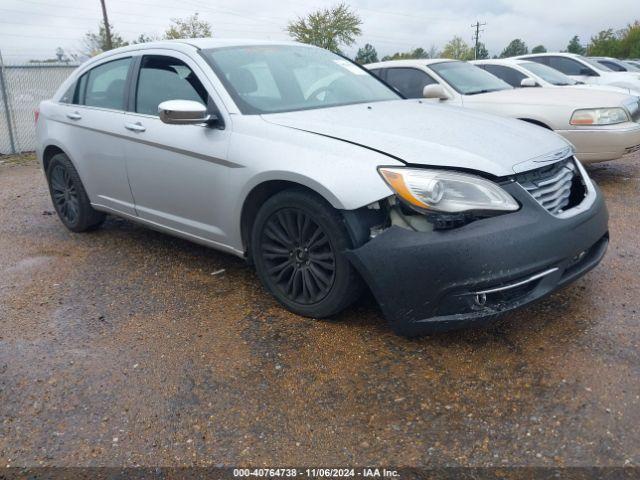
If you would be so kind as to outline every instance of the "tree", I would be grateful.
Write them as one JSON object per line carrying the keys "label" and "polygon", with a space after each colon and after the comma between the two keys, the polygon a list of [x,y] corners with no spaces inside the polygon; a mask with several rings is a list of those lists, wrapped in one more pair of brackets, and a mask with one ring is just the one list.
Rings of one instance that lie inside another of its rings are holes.
{"label": "tree", "polygon": [[622,58],[640,58],[640,21],[636,20],[634,23],[629,25],[623,32],[620,44],[620,53]]}
{"label": "tree", "polygon": [[376,50],[371,44],[367,43],[364,47],[360,48],[359,49],[355,58],[355,61],[360,64],[365,64],[378,62],[378,55]]}
{"label": "tree", "polygon": [[304,18],[299,16],[297,20],[289,22],[286,29],[291,37],[297,41],[318,46],[340,54],[340,45],[349,46],[355,43],[355,38],[361,34],[360,26],[362,22],[359,16],[351,10],[348,5],[342,3],[333,7],[318,10],[309,14]]}
{"label": "tree", "polygon": [[547,51],[547,49],[543,46],[545,45],[538,45],[534,47],[533,47],[531,51],[531,53],[535,54],[536,53],[546,53]]}
{"label": "tree", "polygon": [[454,38],[446,44],[441,54],[442,58],[447,58],[461,60],[470,60],[474,58],[474,53],[473,48],[468,45],[462,38],[458,36],[454,36]]}
{"label": "tree", "polygon": [[429,53],[422,48],[419,47],[415,49],[407,52],[397,52],[390,56],[386,56],[382,58],[382,61],[394,60],[415,59],[432,58],[429,57]]}
{"label": "tree", "polygon": [[486,47],[483,42],[478,42],[477,51],[477,59],[488,59],[489,57],[489,53]]}
{"label": "tree", "polygon": [[[94,56],[108,50],[106,32],[104,24],[100,22],[99,26],[98,33],[89,32],[85,34],[83,41],[85,54],[89,56]],[[120,35],[116,33],[112,25],[110,23],[111,42],[112,48],[116,48],[128,45],[129,43],[124,40]]]}
{"label": "tree", "polygon": [[430,59],[439,58],[441,54],[440,52],[435,45],[431,45],[427,53],[427,58],[432,58]]}
{"label": "tree", "polygon": [[586,51],[586,50],[581,44],[578,36],[576,34],[570,41],[567,47],[567,52],[575,54],[584,55]]}
{"label": "tree", "polygon": [[501,53],[500,58],[504,58],[528,54],[528,48],[524,42],[520,39],[513,39],[509,44]]}
{"label": "tree", "polygon": [[591,38],[591,42],[587,48],[588,55],[593,56],[601,56],[618,57],[621,53],[621,40],[620,35],[610,28],[606,30],[601,31],[595,36]]}
{"label": "tree", "polygon": [[143,33],[139,35],[137,39],[131,42],[133,44],[137,44],[148,43],[154,41],[160,40],[159,36],[153,35],[148,35]]}
{"label": "tree", "polygon": [[199,19],[199,14],[197,12],[191,16],[183,19],[177,18],[170,19],[173,24],[166,31],[164,35],[165,39],[173,39],[196,38],[209,37],[213,36],[212,28],[209,22]]}

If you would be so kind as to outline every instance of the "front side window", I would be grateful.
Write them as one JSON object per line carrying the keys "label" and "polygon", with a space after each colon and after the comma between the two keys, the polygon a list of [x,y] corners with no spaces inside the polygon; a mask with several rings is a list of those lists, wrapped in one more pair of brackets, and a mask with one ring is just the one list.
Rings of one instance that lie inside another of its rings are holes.
{"label": "front side window", "polygon": [[111,109],[120,110],[124,110],[124,105],[126,81],[131,62],[131,58],[116,60],[97,66],[83,75],[79,80],[74,103],[90,106]]}
{"label": "front side window", "polygon": [[188,100],[195,101],[208,105],[208,96],[207,91],[191,69],[182,61],[172,57],[157,55],[148,55],[143,57],[138,77],[135,104],[135,112],[151,115],[158,115],[158,107],[160,103],[170,100]]}
{"label": "front side window", "polygon": [[407,98],[423,98],[423,90],[425,86],[437,83],[435,80],[426,73],[420,70],[413,68],[391,68],[386,71],[386,78],[388,83],[397,89]]}
{"label": "front side window", "polygon": [[[549,60],[549,66],[567,75],[572,75],[576,76],[585,75],[597,75],[593,70],[579,62],[573,59],[565,57],[551,57]],[[607,67],[600,67],[604,69]]]}
{"label": "front side window", "polygon": [[544,80],[552,85],[561,86],[574,85],[579,83],[557,70],[540,63],[532,62],[520,63],[521,67]]}
{"label": "front side window", "polygon": [[282,112],[399,99],[399,95],[367,71],[340,56],[315,47],[286,45],[260,45],[256,46],[224,47],[205,50],[201,53],[209,63],[243,114],[260,114]]}
{"label": "front side window", "polygon": [[495,65],[490,64],[486,65],[483,65],[480,67],[504,81],[513,87],[517,88],[521,88],[521,81],[528,77],[517,70],[512,68],[501,65]]}
{"label": "front side window", "polygon": [[435,72],[460,94],[467,95],[471,95],[503,90],[512,88],[510,85],[500,79],[476,66],[471,64],[459,61],[446,62],[431,64],[428,66]]}

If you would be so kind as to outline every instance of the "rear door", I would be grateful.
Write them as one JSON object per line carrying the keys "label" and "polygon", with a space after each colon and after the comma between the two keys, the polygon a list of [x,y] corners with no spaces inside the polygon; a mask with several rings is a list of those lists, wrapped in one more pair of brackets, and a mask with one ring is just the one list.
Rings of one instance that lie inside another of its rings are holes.
{"label": "rear door", "polygon": [[79,77],[75,85],[72,98],[63,98],[60,104],[61,114],[60,120],[70,127],[67,145],[68,153],[78,170],[92,203],[109,209],[128,214],[135,215],[134,203],[127,177],[121,128],[124,117],[124,108],[127,101],[127,85],[131,78],[132,56],[120,56],[108,60],[92,68]]}
{"label": "rear door", "polygon": [[158,115],[158,104],[168,100],[192,100],[207,105],[209,109],[219,115],[217,97],[198,65],[186,55],[178,52],[160,53],[156,50],[141,57],[132,87],[131,102],[120,126],[127,138],[126,151],[128,176],[139,217],[194,238],[227,245],[227,232],[223,231],[224,220],[229,214],[226,207],[228,201],[224,192],[229,169],[237,166],[226,160],[230,130],[229,120],[216,126],[198,125],[174,125],[162,123]]}

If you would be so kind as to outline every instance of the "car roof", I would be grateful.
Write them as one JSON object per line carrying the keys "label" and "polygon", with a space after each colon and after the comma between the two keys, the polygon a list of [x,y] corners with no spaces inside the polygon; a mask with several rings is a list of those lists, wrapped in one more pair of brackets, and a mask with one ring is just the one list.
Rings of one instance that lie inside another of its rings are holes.
{"label": "car roof", "polygon": [[448,62],[461,62],[457,60],[445,58],[436,58],[434,59],[415,59],[393,60],[378,62],[364,65],[366,66],[364,67],[371,68],[390,67],[395,66],[399,67],[403,66],[407,67],[412,66],[427,66],[432,64]]}
{"label": "car roof", "polygon": [[83,66],[91,66],[118,54],[150,49],[161,49],[163,48],[185,52],[191,49],[201,50],[202,49],[244,46],[279,45],[293,45],[302,46],[310,48],[319,48],[314,46],[286,40],[280,41],[228,38],[230,39],[210,38],[195,38],[189,39],[164,40],[133,44],[107,51],[93,57],[86,62]]}
{"label": "car roof", "polygon": [[479,65],[486,64],[503,65],[508,66],[519,65],[525,63],[531,63],[531,61],[526,59],[522,59],[511,57],[510,58],[496,59],[488,59],[474,60],[469,63]]}
{"label": "car roof", "polygon": [[524,60],[528,58],[535,57],[555,56],[559,56],[575,58],[582,58],[582,55],[575,54],[567,52],[542,52],[544,53],[528,54],[512,57],[509,58]]}

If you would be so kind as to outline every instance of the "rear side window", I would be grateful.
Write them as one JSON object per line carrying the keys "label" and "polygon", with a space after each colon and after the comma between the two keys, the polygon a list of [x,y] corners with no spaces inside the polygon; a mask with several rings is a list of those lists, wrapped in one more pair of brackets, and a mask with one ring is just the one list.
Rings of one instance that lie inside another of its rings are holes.
{"label": "rear side window", "polygon": [[187,100],[196,101],[208,105],[208,95],[206,90],[194,73],[183,61],[172,57],[157,55],[143,56],[138,79],[135,106],[135,112],[151,115],[158,115],[158,104],[168,100]]}
{"label": "rear side window", "polygon": [[477,65],[485,70],[504,81],[510,85],[516,88],[521,88],[521,81],[527,77],[527,76],[516,70],[512,68],[500,65]]}
{"label": "rear side window", "polygon": [[438,83],[425,72],[414,68],[391,68],[386,71],[386,81],[408,98],[423,98],[423,90],[426,85]]}
{"label": "rear side window", "polygon": [[126,58],[109,62],[98,66],[83,75],[78,82],[78,87],[76,90],[73,103],[89,106],[119,110],[124,110],[126,81],[131,62],[131,58]]}
{"label": "rear side window", "polygon": [[74,98],[76,90],[77,83],[73,83],[67,90],[60,99],[60,103],[64,103],[69,104],[74,103]]}

